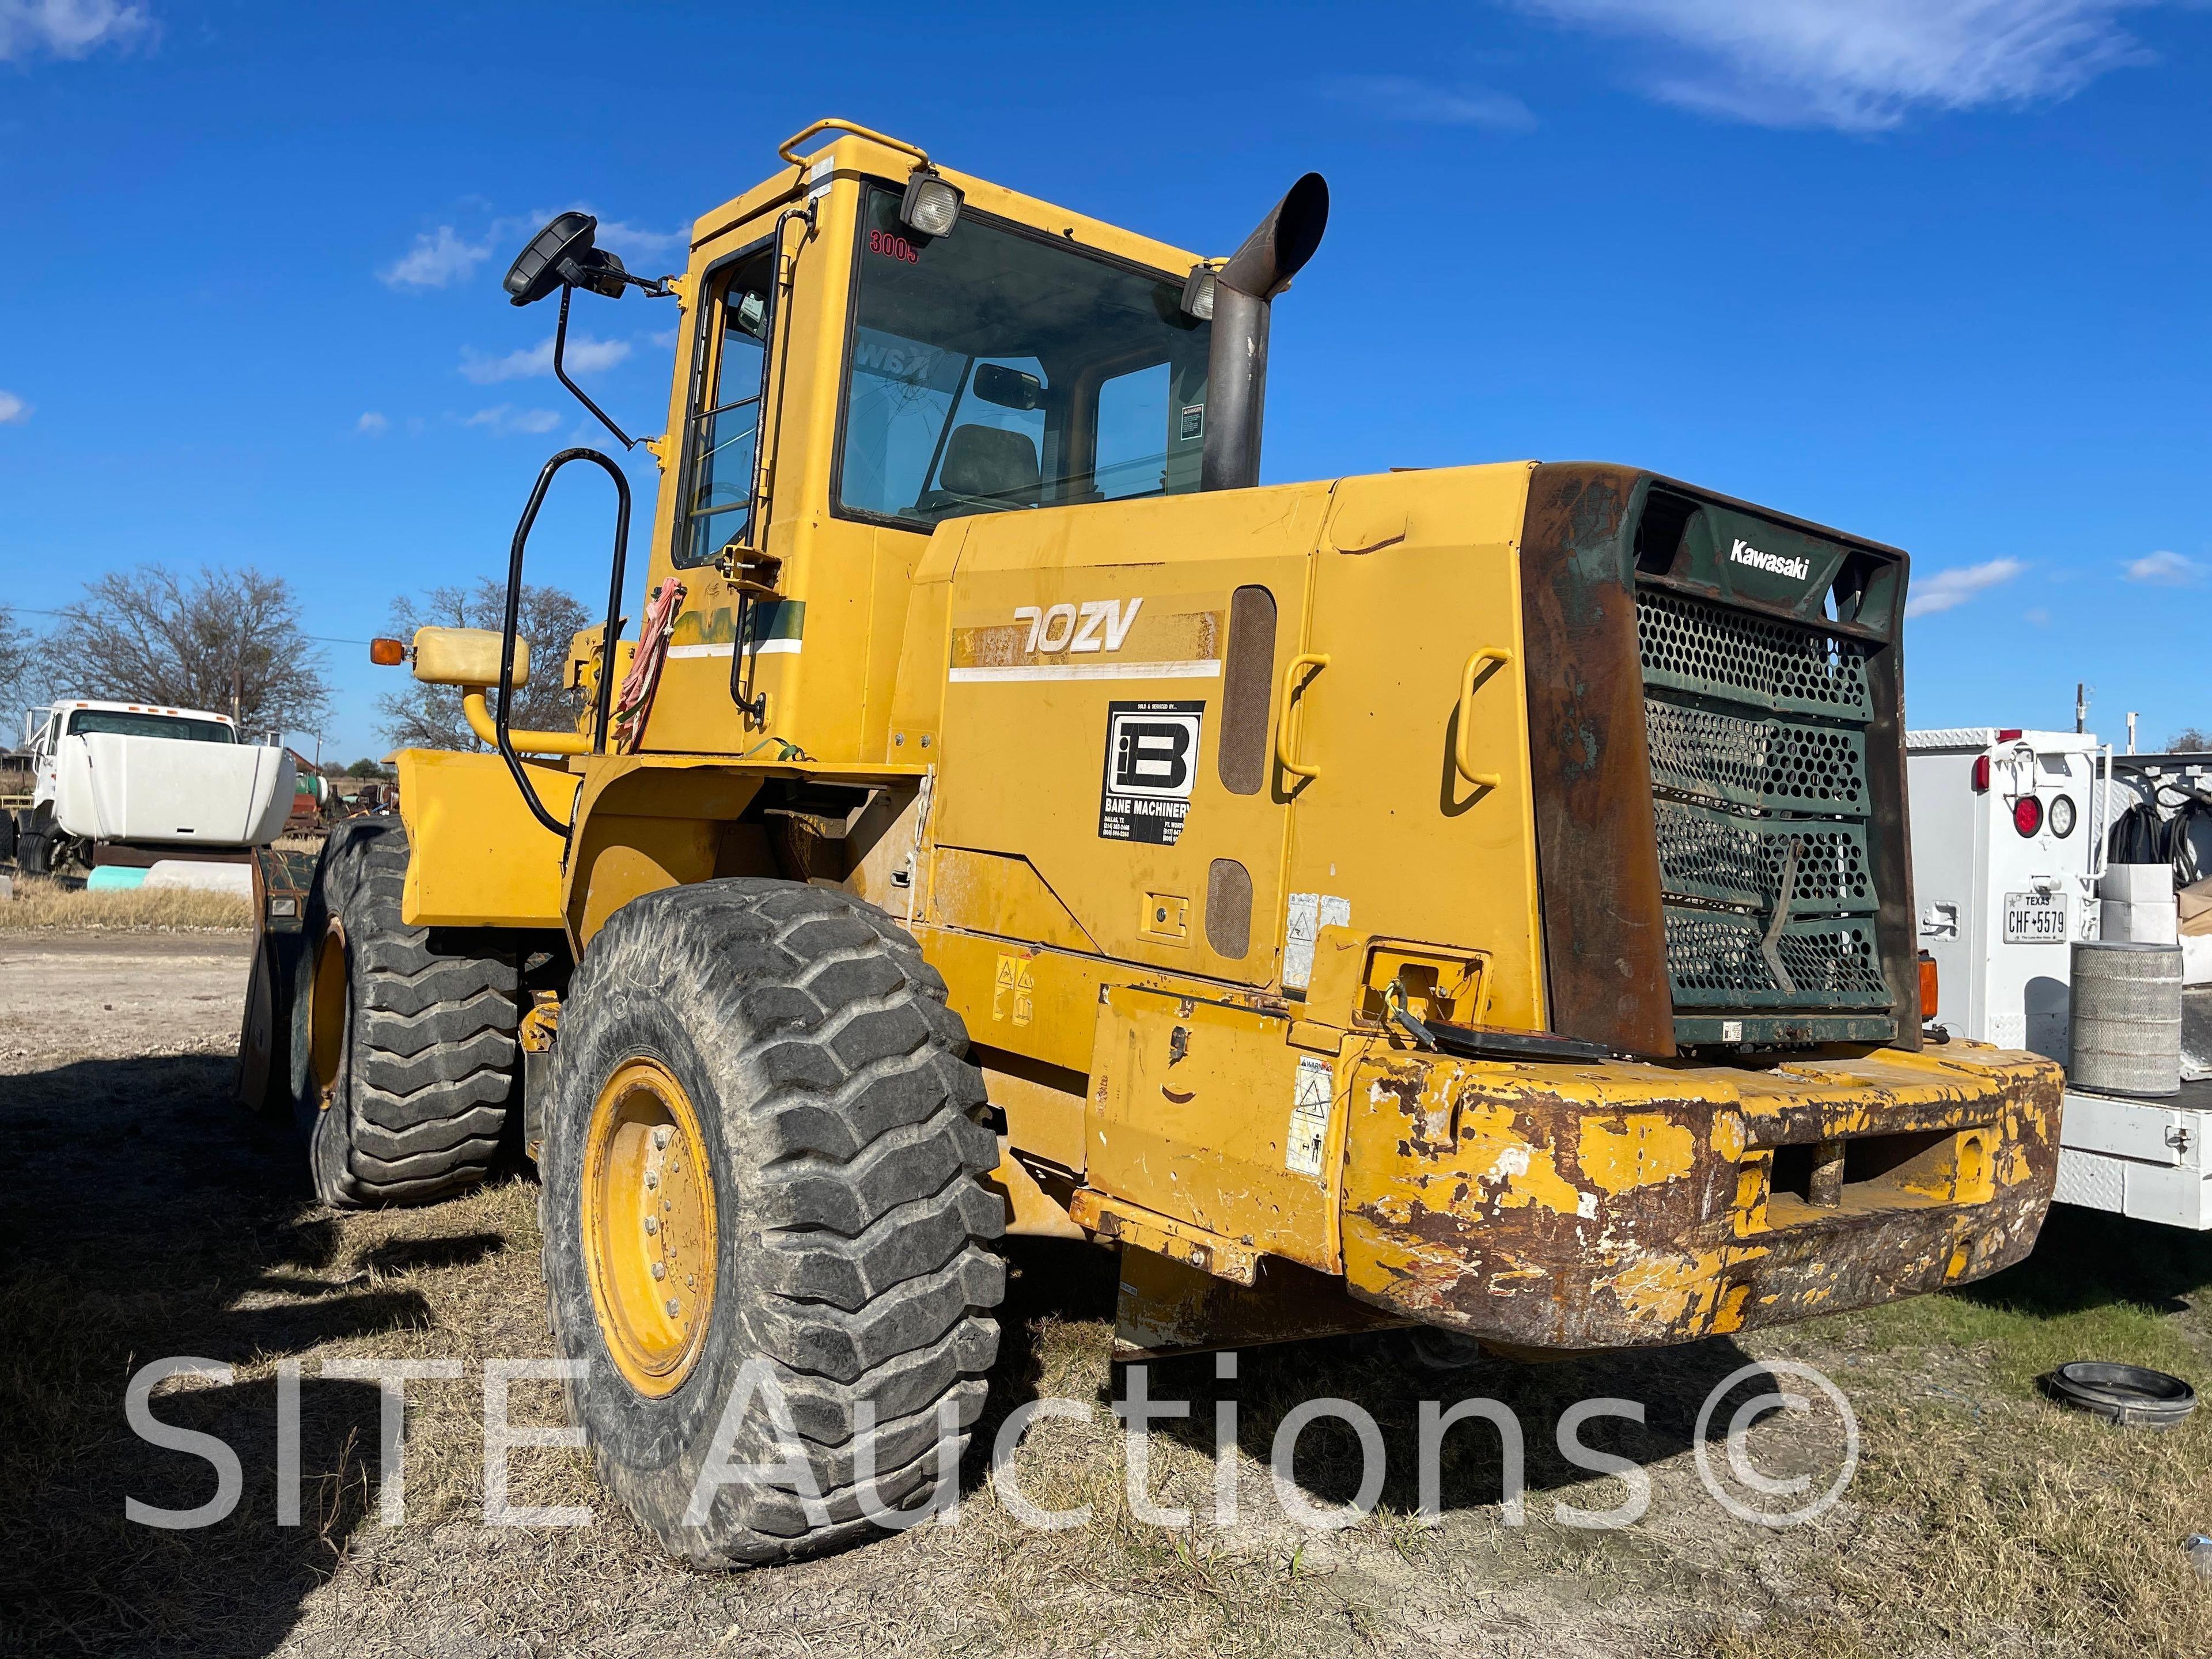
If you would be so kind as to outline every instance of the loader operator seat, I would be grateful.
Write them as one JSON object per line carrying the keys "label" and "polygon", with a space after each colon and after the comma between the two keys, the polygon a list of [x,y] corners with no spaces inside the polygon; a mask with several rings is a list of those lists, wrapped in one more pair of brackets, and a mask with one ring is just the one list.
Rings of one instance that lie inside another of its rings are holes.
{"label": "loader operator seat", "polygon": [[936,489],[926,491],[919,506],[925,510],[1002,511],[1038,506],[1042,478],[1036,442],[1025,433],[967,423],[956,428],[948,440]]}

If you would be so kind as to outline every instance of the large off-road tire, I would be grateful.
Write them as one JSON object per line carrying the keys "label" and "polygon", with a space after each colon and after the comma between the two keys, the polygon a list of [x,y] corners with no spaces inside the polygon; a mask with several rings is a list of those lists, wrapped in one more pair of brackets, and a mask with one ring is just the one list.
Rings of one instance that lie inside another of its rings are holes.
{"label": "large off-road tire", "polygon": [[980,1182],[998,1159],[980,1073],[965,1062],[966,1031],[913,940],[877,908],[829,889],[750,878],[719,880],[647,895],[617,911],[586,951],[564,1005],[541,1169],[545,1276],[557,1344],[585,1369],[568,1388],[602,1481],[674,1554],[705,1567],[775,1563],[855,1540],[876,1530],[861,1505],[858,1431],[872,1412],[876,1513],[926,1507],[944,1470],[956,1473],[996,1349],[1005,1203]]}
{"label": "large off-road tire", "polygon": [[292,1006],[291,1094],[315,1189],[324,1202],[343,1207],[425,1202],[482,1180],[497,1152],[510,1103],[517,1095],[518,970],[512,958],[453,950],[448,936],[401,923],[401,895],[410,854],[403,823],[377,817],[342,824],[326,840],[307,905]]}

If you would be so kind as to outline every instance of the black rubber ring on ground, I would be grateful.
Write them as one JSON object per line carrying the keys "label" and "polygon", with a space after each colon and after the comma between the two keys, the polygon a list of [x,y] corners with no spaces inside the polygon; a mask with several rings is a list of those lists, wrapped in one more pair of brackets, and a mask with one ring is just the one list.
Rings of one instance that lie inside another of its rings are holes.
{"label": "black rubber ring on ground", "polygon": [[2197,1396],[2192,1387],[2182,1379],[2146,1368],[2100,1361],[2078,1361],[2062,1365],[2042,1380],[2050,1396],[2069,1407],[2094,1414],[2118,1425],[2166,1430],[2179,1425],[2196,1408]]}

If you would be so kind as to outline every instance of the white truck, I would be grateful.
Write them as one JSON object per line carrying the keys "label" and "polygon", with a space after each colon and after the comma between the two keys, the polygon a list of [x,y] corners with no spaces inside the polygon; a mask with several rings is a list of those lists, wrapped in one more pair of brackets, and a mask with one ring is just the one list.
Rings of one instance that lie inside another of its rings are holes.
{"label": "white truck", "polygon": [[[2159,857],[2198,868],[2188,849],[2212,827],[2212,814],[2198,822],[2191,801],[2212,778],[2212,763],[2191,769],[2188,757],[2118,756],[2089,734],[1977,726],[1907,732],[1913,884],[1920,947],[1937,965],[1941,1024],[1954,1035],[2069,1060],[2072,942],[2100,939],[2101,886],[2111,864],[2114,827],[2135,808],[2138,842],[2156,844]],[[2057,1200],[2199,1231],[2212,1230],[2212,994],[2207,986],[2185,991],[2184,1083],[2179,1095],[2145,1100],[2088,1091],[2069,1082],[2063,1103]],[[2154,820],[2166,833],[2146,837],[2139,828]]]}
{"label": "white truck", "polygon": [[26,873],[49,873],[75,865],[88,868],[102,864],[146,865],[161,860],[210,855],[242,860],[280,834],[294,801],[295,764],[282,745],[243,743],[231,719],[213,712],[76,697],[27,712],[23,742],[33,768],[32,799],[15,823],[17,864]]}

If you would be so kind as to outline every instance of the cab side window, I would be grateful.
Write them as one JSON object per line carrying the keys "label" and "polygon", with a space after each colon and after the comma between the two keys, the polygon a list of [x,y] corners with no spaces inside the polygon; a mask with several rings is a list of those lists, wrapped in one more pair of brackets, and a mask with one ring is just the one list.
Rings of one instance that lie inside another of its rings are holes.
{"label": "cab side window", "polygon": [[751,528],[754,483],[769,332],[774,263],[770,250],[735,263],[715,286],[696,374],[687,447],[685,515],[673,562],[680,568],[708,564],[734,542],[743,542]]}

